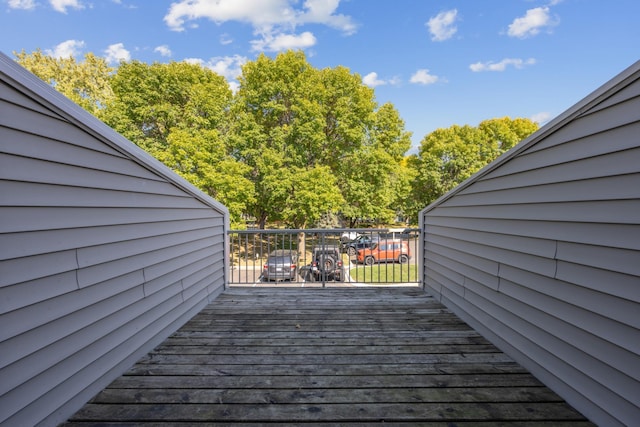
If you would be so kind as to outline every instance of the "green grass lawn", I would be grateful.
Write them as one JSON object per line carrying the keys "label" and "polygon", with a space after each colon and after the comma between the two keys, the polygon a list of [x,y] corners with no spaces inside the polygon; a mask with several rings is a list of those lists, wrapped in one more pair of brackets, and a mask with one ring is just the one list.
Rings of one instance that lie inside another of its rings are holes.
{"label": "green grass lawn", "polygon": [[417,266],[413,264],[399,264],[391,263],[383,264],[375,264],[371,266],[363,266],[351,267],[350,272],[351,278],[357,282],[374,283],[392,283],[417,282]]}

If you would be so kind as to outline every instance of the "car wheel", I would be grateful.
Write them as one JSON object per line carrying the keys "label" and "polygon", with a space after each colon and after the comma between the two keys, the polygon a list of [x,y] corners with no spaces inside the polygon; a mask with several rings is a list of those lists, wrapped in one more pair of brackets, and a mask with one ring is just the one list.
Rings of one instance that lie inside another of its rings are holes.
{"label": "car wheel", "polygon": [[347,249],[347,253],[349,256],[353,256],[356,255],[357,250],[353,247],[348,247]]}
{"label": "car wheel", "polygon": [[399,263],[403,264],[408,263],[409,259],[407,255],[405,254],[401,254],[398,259]]}
{"label": "car wheel", "polygon": [[373,257],[369,256],[368,256],[364,259],[364,263],[367,265],[373,265],[375,263],[375,259]]}

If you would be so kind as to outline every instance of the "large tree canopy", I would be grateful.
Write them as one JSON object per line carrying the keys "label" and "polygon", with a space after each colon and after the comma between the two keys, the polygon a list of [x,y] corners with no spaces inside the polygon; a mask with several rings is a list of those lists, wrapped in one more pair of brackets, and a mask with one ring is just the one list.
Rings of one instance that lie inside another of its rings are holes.
{"label": "large tree canopy", "polygon": [[377,111],[373,90],[364,85],[361,78],[344,67],[329,68],[320,70],[312,67],[302,52],[289,51],[270,58],[261,54],[256,61],[245,64],[233,106],[234,144],[244,162],[252,168],[252,176],[258,195],[252,212],[262,225],[269,219],[279,219],[288,224],[300,227],[313,224],[329,212],[341,212],[350,217],[378,217],[389,209],[388,186],[384,176],[402,159],[402,153],[409,148],[409,135],[403,131],[404,124],[390,104]]}
{"label": "large tree canopy", "polygon": [[24,51],[16,54],[17,62],[70,99],[94,115],[100,115],[100,110],[113,100],[113,91],[109,80],[113,69],[108,66],[106,60],[91,53],[85,54],[83,62],[78,62],[74,57],[62,58],[56,58],[46,54],[39,49],[29,54]]}
{"label": "large tree canopy", "polygon": [[457,185],[537,129],[537,125],[529,120],[504,118],[483,121],[478,127],[456,125],[430,133],[423,138],[418,155],[407,156],[412,137],[399,113],[391,103],[378,106],[373,89],[363,84],[361,77],[344,67],[317,69],[310,65],[302,52],[287,51],[272,58],[262,54],[243,66],[239,89],[234,95],[223,77],[198,64],[179,62],[149,64],[137,61],[123,62],[113,70],[103,59],[87,53],[81,63],[72,58],[53,58],[38,50],[30,54],[23,52],[16,55],[21,64],[229,208],[233,227],[242,227],[244,216],[254,216],[263,228],[268,221],[278,221],[295,228],[314,226],[339,213],[353,227],[363,218],[389,222],[399,214],[415,222],[419,210]]}
{"label": "large tree canopy", "polygon": [[233,156],[234,149],[228,145],[228,112],[232,94],[225,79],[212,71],[199,65],[182,62],[158,63],[148,64],[136,61],[122,62],[110,81],[116,98],[108,106],[103,115],[104,120],[115,129],[140,146],[198,187],[227,206],[231,215],[231,222],[235,227],[242,226],[242,216],[253,202],[255,189],[248,177],[250,168]]}
{"label": "large tree canopy", "polygon": [[478,127],[454,125],[448,128],[439,129],[425,136],[421,143],[418,156],[410,162],[416,171],[416,176],[412,185],[413,197],[418,203],[414,206],[412,214],[417,215],[416,209],[426,206],[458,185],[539,128],[537,124],[527,119],[512,119],[506,117],[497,119],[492,119],[481,122]]}

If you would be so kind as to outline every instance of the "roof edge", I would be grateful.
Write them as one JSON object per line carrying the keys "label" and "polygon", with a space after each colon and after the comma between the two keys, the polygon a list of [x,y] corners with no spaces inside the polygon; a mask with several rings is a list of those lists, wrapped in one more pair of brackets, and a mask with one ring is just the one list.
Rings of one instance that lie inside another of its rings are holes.
{"label": "roof edge", "polygon": [[143,167],[152,171],[225,216],[230,215],[227,207],[202,191],[180,176],[154,157],[69,99],[0,51],[0,79],[4,80],[18,91],[55,112],[68,121],[99,140],[130,158]]}
{"label": "roof edge", "polygon": [[520,142],[510,150],[500,156],[467,179],[420,211],[419,217],[443,203],[491,172],[529,148],[540,142],[607,98],[627,86],[632,82],[640,78],[640,59],[621,72],[546,124],[531,135]]}

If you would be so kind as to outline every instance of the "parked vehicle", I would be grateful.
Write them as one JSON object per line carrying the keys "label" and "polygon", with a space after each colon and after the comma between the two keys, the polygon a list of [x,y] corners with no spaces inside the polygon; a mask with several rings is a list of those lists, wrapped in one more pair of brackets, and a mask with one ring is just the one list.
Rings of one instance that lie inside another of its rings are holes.
{"label": "parked vehicle", "polygon": [[380,238],[376,235],[365,234],[357,236],[357,238],[349,242],[343,243],[342,247],[344,252],[351,256],[356,255],[359,250],[372,247]]}
{"label": "parked vehicle", "polygon": [[380,262],[392,262],[407,263],[411,256],[410,249],[407,241],[399,240],[380,240],[373,245],[372,247],[359,250],[357,254],[357,261],[364,264],[369,265]]}
{"label": "parked vehicle", "polygon": [[269,253],[266,263],[263,266],[262,278],[267,281],[276,280],[274,281],[285,280],[296,281],[297,275],[297,267],[298,255],[296,251],[290,250],[275,250]]}
{"label": "parked vehicle", "polygon": [[313,248],[312,261],[310,266],[308,279],[312,281],[330,280],[334,280],[339,282],[344,281],[345,273],[341,255],[340,247],[336,245],[324,245],[322,246],[317,246]]}
{"label": "parked vehicle", "polygon": [[359,235],[360,234],[354,231],[346,231],[341,234],[340,241],[343,244],[356,239]]}

